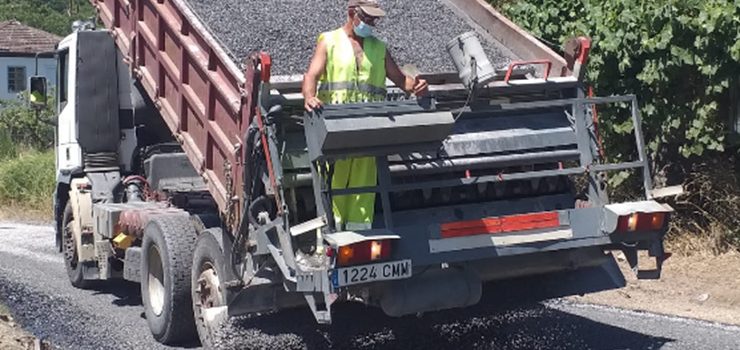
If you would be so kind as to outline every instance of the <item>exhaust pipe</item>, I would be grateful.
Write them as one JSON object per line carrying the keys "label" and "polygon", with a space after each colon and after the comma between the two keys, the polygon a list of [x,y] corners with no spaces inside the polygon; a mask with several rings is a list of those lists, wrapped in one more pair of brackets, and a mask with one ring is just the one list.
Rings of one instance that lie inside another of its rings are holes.
{"label": "exhaust pipe", "polygon": [[447,309],[467,307],[478,303],[481,297],[482,291],[481,281],[475,272],[463,267],[452,267],[445,269],[430,270],[406,280],[394,281],[386,287],[380,300],[380,305],[385,314],[392,317],[396,317],[423,312],[437,311]]}

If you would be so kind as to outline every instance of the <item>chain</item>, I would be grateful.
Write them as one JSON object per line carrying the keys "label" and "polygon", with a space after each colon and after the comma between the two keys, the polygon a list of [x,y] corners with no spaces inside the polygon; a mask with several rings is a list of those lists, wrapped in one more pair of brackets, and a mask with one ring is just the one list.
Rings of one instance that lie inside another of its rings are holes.
{"label": "chain", "polygon": [[234,227],[235,216],[234,209],[234,194],[232,174],[232,167],[231,163],[227,160],[224,165],[225,180],[225,184],[227,192],[227,202],[225,210],[226,210],[225,217],[226,215],[226,220],[225,220],[230,228]]}

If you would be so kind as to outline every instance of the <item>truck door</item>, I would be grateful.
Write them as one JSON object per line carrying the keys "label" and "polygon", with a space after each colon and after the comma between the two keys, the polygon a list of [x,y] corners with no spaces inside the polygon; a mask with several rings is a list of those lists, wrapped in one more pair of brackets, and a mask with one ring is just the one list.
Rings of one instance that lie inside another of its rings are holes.
{"label": "truck door", "polygon": [[77,34],[75,33],[62,40],[58,46],[57,53],[57,78],[58,84],[56,93],[58,117],[57,132],[56,158],[57,178],[58,182],[68,183],[71,172],[82,169],[82,158],[81,149],[78,142],[75,111],[76,99],[75,89],[76,63],[76,50]]}

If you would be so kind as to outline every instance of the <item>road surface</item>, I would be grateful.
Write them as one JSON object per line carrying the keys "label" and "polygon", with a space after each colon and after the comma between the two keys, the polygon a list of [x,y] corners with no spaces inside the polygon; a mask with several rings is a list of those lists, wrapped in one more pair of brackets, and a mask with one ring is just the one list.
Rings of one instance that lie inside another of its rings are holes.
{"label": "road surface", "polygon": [[[223,339],[224,348],[266,349],[551,349],[740,349],[740,328],[694,320],[574,303],[560,300],[503,307],[494,300],[486,300],[469,309],[429,314],[419,317],[389,318],[374,309],[351,303],[334,307],[334,324],[329,327],[318,327],[308,310],[292,310],[255,319],[237,319],[227,326],[229,336]],[[138,285],[119,282],[90,291],[73,289],[68,283],[60,254],[54,251],[52,227],[0,223],[0,300],[14,312],[17,320],[29,331],[60,349],[166,349],[154,341],[149,333],[144,317]],[[198,344],[189,344],[185,348],[198,348]]]}

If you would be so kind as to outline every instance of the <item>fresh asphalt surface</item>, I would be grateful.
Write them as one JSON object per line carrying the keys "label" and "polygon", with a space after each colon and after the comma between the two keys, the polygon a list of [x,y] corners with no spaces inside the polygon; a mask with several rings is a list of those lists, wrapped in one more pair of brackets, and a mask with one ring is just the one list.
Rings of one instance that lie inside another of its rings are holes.
{"label": "fresh asphalt surface", "polygon": [[[740,328],[694,320],[571,303],[558,300],[504,307],[497,304],[496,300],[487,300],[471,308],[425,315],[421,317],[389,318],[374,309],[351,303],[334,307],[334,324],[330,327],[318,327],[308,310],[291,310],[255,319],[236,320],[229,325],[223,342],[227,348],[288,349],[298,348],[319,349],[551,349],[740,349]],[[60,254],[54,251],[52,227],[0,223],[0,300],[11,308],[19,322],[29,331],[61,349],[166,349],[154,341],[148,332],[137,284],[115,283],[87,291],[74,289],[68,283]],[[190,344],[185,348],[198,348],[197,344]]]}

